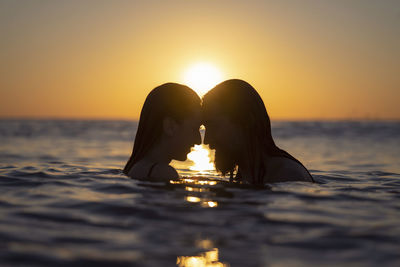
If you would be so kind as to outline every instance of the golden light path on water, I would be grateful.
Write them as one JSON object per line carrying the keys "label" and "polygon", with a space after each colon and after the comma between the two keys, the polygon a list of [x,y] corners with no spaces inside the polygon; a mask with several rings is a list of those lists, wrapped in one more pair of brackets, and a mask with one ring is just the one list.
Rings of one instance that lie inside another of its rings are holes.
{"label": "golden light path on water", "polygon": [[182,267],[226,267],[230,265],[219,261],[219,252],[218,248],[216,248],[211,240],[205,239],[206,240],[201,240],[197,242],[197,247],[204,249],[206,251],[195,256],[181,256],[177,257],[177,263],[176,261],[177,266]]}
{"label": "golden light path on water", "polygon": [[187,158],[193,162],[193,166],[190,166],[190,170],[201,172],[215,170],[214,164],[212,161],[210,150],[209,151],[208,146],[207,146],[203,144],[199,145],[195,145],[195,146],[191,148],[191,152],[187,155]]}

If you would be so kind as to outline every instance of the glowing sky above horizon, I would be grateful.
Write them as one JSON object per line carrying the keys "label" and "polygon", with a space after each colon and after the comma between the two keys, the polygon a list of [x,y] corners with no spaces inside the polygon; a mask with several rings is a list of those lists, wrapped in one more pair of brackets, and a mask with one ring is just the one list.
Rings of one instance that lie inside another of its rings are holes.
{"label": "glowing sky above horizon", "polygon": [[333,1],[297,0],[287,1],[235,1],[231,0],[179,1],[98,1],[24,1],[0,0],[0,117],[69,118],[112,118],[137,119],[146,95],[155,87],[165,82],[190,83],[187,73],[197,65],[205,62],[214,69],[208,83],[202,87],[212,86],[218,79],[240,78],[246,80],[257,89],[264,101],[272,119],[400,119],[400,48],[400,1],[343,0]]}

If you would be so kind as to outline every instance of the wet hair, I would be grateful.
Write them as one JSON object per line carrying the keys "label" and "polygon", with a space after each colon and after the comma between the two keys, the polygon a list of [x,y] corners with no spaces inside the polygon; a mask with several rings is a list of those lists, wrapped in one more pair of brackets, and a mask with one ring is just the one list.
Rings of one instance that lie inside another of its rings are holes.
{"label": "wet hair", "polygon": [[175,83],[165,83],[155,88],[148,94],[141,111],[138,127],[134,142],[132,153],[123,171],[127,176],[133,165],[144,157],[160,139],[163,133],[163,122],[164,118],[168,117],[180,123],[186,118],[192,116],[194,112],[200,110],[201,106],[201,100],[195,92],[187,86]]}
{"label": "wet hair", "polygon": [[[255,89],[248,83],[242,80],[236,79],[230,79],[219,84],[207,93],[203,98],[203,103],[202,108],[204,117],[212,116],[216,109],[225,115],[242,130],[244,141],[244,151],[241,152],[241,156],[245,158],[251,170],[252,180],[252,184],[265,184],[264,178],[267,170],[263,158],[264,153],[270,156],[276,156],[288,158],[295,161],[304,167],[301,162],[285,151],[277,147],[272,137],[270,120],[263,101]],[[232,175],[237,164],[234,164],[230,170],[225,170],[224,176],[228,171]]]}

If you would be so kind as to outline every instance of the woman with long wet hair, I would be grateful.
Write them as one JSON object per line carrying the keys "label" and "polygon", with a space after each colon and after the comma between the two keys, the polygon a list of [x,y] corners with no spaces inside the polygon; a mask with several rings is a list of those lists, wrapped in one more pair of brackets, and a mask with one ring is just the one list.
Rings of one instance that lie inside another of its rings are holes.
{"label": "woman with long wet hair", "polygon": [[272,137],[270,120],[263,101],[255,89],[248,83],[242,80],[232,79],[220,83],[206,94],[203,98],[203,122],[206,128],[205,141],[212,148],[216,149],[215,160],[216,168],[224,175],[230,172],[232,180],[234,171],[237,167],[237,180],[258,185],[271,182],[290,181],[313,181],[312,177],[303,164],[287,152],[279,148],[275,143]]}
{"label": "woman with long wet hair", "polygon": [[199,130],[201,120],[200,117],[201,101],[199,97],[193,90],[186,86],[175,83],[165,83],[152,90],[147,97],[141,111],[139,122],[132,153],[123,171],[127,175],[132,178],[154,181],[165,181],[179,177],[175,169],[169,165],[172,159],[181,160],[185,160],[188,153],[193,145],[201,142]]}

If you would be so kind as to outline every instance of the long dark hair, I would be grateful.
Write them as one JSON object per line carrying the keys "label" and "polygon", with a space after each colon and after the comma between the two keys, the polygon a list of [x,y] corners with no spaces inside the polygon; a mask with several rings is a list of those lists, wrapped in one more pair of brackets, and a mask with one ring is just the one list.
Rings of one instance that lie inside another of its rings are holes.
{"label": "long dark hair", "polygon": [[164,118],[169,117],[178,122],[192,115],[194,111],[199,110],[201,106],[201,100],[195,92],[187,86],[175,83],[165,83],[155,88],[148,94],[141,111],[139,122],[132,153],[123,171],[127,175],[134,164],[144,157],[149,151],[159,140],[163,131],[163,122]]}
{"label": "long dark hair", "polygon": [[[207,93],[203,98],[203,105],[202,109],[205,114],[216,107],[242,129],[244,135],[245,149],[242,154],[251,170],[252,179],[253,184],[265,184],[264,177],[266,173],[266,168],[263,158],[264,153],[270,156],[286,157],[297,162],[304,167],[301,162],[285,151],[277,147],[272,137],[270,120],[263,101],[255,89],[248,83],[242,80],[236,79],[230,79],[219,84]],[[232,177],[233,168],[230,172]]]}

